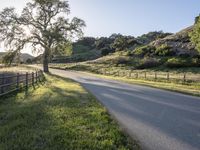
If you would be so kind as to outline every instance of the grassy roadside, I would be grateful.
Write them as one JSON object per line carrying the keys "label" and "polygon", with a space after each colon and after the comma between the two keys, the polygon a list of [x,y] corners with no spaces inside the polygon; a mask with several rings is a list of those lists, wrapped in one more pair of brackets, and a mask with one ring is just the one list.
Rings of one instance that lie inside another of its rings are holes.
{"label": "grassy roadside", "polygon": [[14,96],[0,99],[0,149],[7,150],[43,150],[88,149],[140,149],[139,146],[128,137],[122,133],[115,121],[111,119],[104,108],[96,101],[94,97],[82,88],[79,84],[67,79],[65,79],[49,75],[45,75],[47,80],[45,84],[34,89],[30,89],[28,95],[22,92]]}
{"label": "grassy roadside", "polygon": [[133,84],[143,85],[152,87],[167,90],[177,92],[190,95],[196,96],[200,96],[200,83],[198,84],[193,85],[179,84],[171,82],[165,82],[151,81],[140,79],[129,79],[125,77],[117,77],[101,75],[100,74],[88,73],[90,74],[99,77],[109,79],[120,81]]}
{"label": "grassy roadside", "polygon": [[155,80],[149,80],[141,79],[136,79],[125,77],[119,77],[115,75],[106,75],[98,74],[91,70],[86,69],[85,72],[84,69],[82,67],[79,69],[71,67],[67,68],[65,65],[65,67],[61,66],[51,66],[52,68],[61,69],[69,69],[81,71],[88,73],[92,75],[104,78],[116,80],[121,81],[128,83],[135,84],[143,85],[152,87],[157,88],[173,91],[190,95],[199,96],[200,96],[200,84],[199,82],[185,83],[185,84],[174,81],[168,82],[169,81]]}

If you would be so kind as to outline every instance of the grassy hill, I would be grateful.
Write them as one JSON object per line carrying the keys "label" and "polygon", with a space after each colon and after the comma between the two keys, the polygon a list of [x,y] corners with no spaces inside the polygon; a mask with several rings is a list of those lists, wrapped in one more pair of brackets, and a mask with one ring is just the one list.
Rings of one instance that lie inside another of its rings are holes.
{"label": "grassy hill", "polygon": [[[26,53],[21,53],[20,60],[20,61],[25,63],[28,59],[32,59],[30,60],[34,59],[34,56],[31,55]],[[3,56],[7,54],[7,52],[0,52],[0,62],[2,60]]]}
{"label": "grassy hill", "polygon": [[199,58],[198,60],[199,55],[197,51],[194,46],[190,40],[189,34],[192,30],[192,26],[190,27],[185,29],[179,32],[151,42],[148,44],[139,46],[134,49],[130,49],[116,52],[100,58],[93,61],[89,61],[88,63],[93,64],[108,64],[111,66],[128,66],[133,68],[134,69],[141,69],[159,67],[161,66],[166,67],[172,68],[189,67],[199,67],[200,65]]}
{"label": "grassy hill", "polygon": [[55,63],[65,63],[76,62],[80,62],[89,60],[93,60],[98,58],[101,57],[101,51],[97,50],[95,46],[96,39],[91,37],[84,37],[73,43],[72,44],[72,52],[71,56],[57,56],[53,57],[52,61]]}
{"label": "grassy hill", "polygon": [[195,48],[190,39],[189,34],[192,30],[194,26],[192,26],[173,34],[168,34],[153,32],[144,35],[134,39],[138,41],[137,43],[142,43],[132,48],[127,48],[123,50],[116,51],[107,55],[94,60],[91,60],[80,63],[78,66],[74,65],[65,65],[61,67],[65,67],[68,69],[74,69],[84,71],[90,71],[95,72],[101,69],[104,69],[112,71],[123,70],[136,70],[134,71],[144,70],[148,71],[155,70],[163,71],[189,72],[200,73],[200,56],[198,52]]}
{"label": "grassy hill", "polygon": [[154,46],[157,48],[163,45],[166,45],[170,50],[174,52],[174,55],[179,56],[196,56],[198,55],[197,51],[194,46],[190,40],[189,33],[192,31],[193,27],[193,26],[186,28],[175,34],[171,35],[168,36],[162,39],[157,40],[153,42],[149,45]]}

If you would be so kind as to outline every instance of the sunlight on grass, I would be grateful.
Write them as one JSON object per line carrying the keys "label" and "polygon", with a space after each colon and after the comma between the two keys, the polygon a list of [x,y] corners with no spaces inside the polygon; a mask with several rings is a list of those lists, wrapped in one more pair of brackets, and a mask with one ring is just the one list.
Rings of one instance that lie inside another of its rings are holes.
{"label": "sunlight on grass", "polygon": [[[189,75],[191,78],[196,77],[199,79],[199,69],[195,68],[194,70],[189,70],[193,68],[191,68],[187,70],[170,70],[170,75],[171,77],[174,73],[173,78],[178,78],[167,82],[166,77],[167,71],[160,71],[156,73],[160,75],[163,74],[163,75],[165,79],[158,79],[156,80],[154,79],[155,75],[155,70],[150,69],[148,70],[133,70],[133,72],[137,73],[141,76],[142,74],[143,76],[146,71],[147,75],[151,74],[151,79],[138,78],[138,79],[131,78],[126,75],[122,77],[118,77],[120,76],[116,74],[119,70],[122,73],[126,72],[126,74],[129,73],[126,69],[118,67],[111,67],[107,66],[106,70],[108,70],[108,72],[111,72],[110,75],[105,75],[99,74],[99,70],[103,70],[101,69],[105,67],[105,65],[100,67],[99,65],[95,64],[88,64],[83,62],[78,65],[74,64],[67,64],[51,65],[52,68],[59,69],[66,69],[80,71],[86,72],[92,75],[109,79],[117,80],[129,83],[144,85],[167,90],[174,91],[191,95],[200,96],[200,84],[198,81],[194,82],[182,83],[182,80],[183,72],[187,72],[187,79]],[[180,81],[176,79],[180,78]]]}
{"label": "sunlight on grass", "polygon": [[0,149],[7,150],[20,150],[24,149],[31,150],[43,150],[86,149],[139,149],[139,146],[128,137],[122,133],[115,121],[110,118],[105,108],[100,105],[92,95],[87,92],[78,84],[70,80],[48,75],[46,75],[47,81],[44,86],[40,86],[35,89],[30,89],[28,95],[21,93],[18,94],[9,98],[4,98],[0,100]]}
{"label": "sunlight on grass", "polygon": [[101,75],[90,73],[91,74],[95,76],[101,77],[103,78],[116,80],[121,81],[128,83],[138,84],[140,85],[144,85],[157,88],[173,91],[182,93],[196,96],[200,96],[200,84],[189,85],[183,84],[179,84],[171,82],[161,82],[151,81],[139,79],[129,79],[125,77],[117,77]]}
{"label": "sunlight on grass", "polygon": [[14,73],[13,72],[19,73],[23,73],[30,72],[28,73],[33,72],[36,70],[33,68],[29,67],[21,65],[21,66],[12,67],[8,67],[0,68],[0,72],[10,72]]}

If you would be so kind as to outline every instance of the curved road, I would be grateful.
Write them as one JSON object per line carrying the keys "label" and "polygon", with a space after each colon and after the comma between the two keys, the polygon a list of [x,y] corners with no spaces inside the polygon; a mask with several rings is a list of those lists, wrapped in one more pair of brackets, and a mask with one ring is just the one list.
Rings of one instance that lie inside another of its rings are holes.
{"label": "curved road", "polygon": [[65,77],[70,78],[80,83],[96,97],[109,111],[129,134],[138,140],[143,149],[152,150],[200,150],[200,98],[163,90],[142,86],[124,83],[116,81],[99,78],[92,76],[88,74],[79,72],[71,71],[65,71],[61,70],[51,69],[51,73]]}

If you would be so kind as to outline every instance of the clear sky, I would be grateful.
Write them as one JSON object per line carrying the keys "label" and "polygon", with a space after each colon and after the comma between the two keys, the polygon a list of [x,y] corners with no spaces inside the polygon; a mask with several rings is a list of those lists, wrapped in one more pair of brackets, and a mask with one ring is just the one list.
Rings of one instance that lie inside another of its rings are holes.
{"label": "clear sky", "polygon": [[[191,25],[194,23],[194,19],[200,12],[200,0],[68,0],[71,8],[71,16],[76,16],[85,20],[87,26],[85,29],[85,36],[93,36],[97,37],[104,36],[109,36],[113,33],[121,33],[121,34],[137,36],[146,33],[150,31],[157,31],[162,30],[165,32],[177,32],[182,29]],[[31,0],[1,0],[0,10],[1,9],[8,6],[13,6],[20,10],[23,8],[26,2]]]}
{"label": "clear sky", "polygon": [[120,33],[124,34],[137,36],[146,33],[150,31],[161,30],[168,32],[177,32],[182,29],[193,24],[195,16],[197,16],[200,12],[200,0],[69,0],[71,7],[72,15],[78,16],[86,21],[87,25],[85,32],[86,36],[108,36],[113,33]]}

